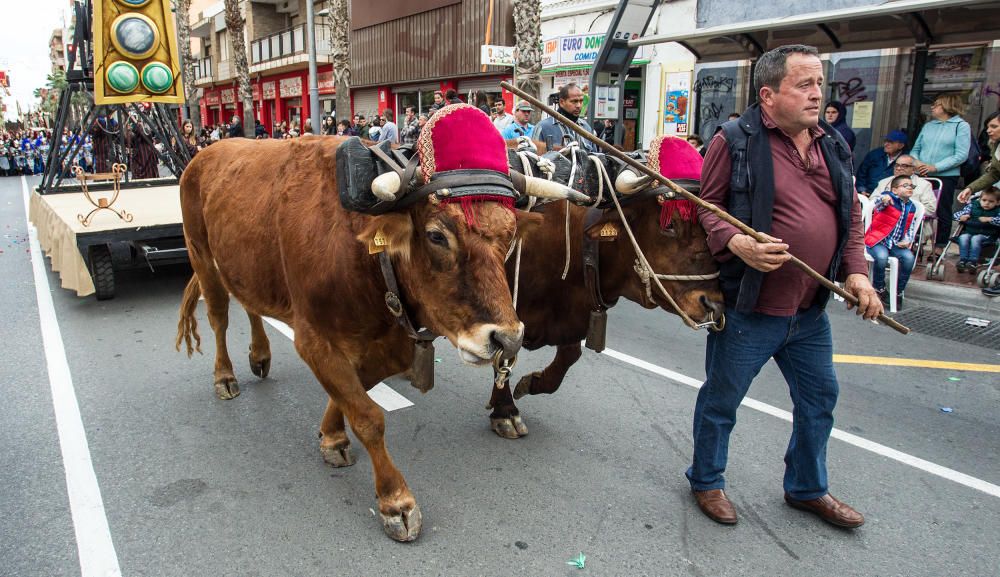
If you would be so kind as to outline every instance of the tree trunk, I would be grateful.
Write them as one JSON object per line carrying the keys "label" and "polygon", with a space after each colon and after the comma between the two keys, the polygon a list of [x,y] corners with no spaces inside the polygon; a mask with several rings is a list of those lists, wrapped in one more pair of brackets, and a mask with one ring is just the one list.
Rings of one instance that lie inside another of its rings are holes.
{"label": "tree trunk", "polygon": [[196,105],[195,98],[196,89],[194,85],[195,80],[194,71],[197,64],[191,52],[190,35],[190,10],[191,0],[177,0],[176,9],[177,33],[182,63],[182,79],[184,88],[185,104],[182,108],[185,112],[184,117],[191,120],[194,126],[195,133],[200,132],[201,128],[200,108]]}
{"label": "tree trunk", "polygon": [[350,55],[350,15],[348,5],[348,0],[328,0],[329,20],[331,39],[333,72],[336,95],[336,112],[339,120],[343,119],[350,120],[352,115],[350,103],[350,82],[351,78]]}
{"label": "tree trunk", "polygon": [[225,21],[231,45],[231,54],[238,80],[239,97],[244,106],[242,124],[244,136],[254,139],[255,125],[255,112],[253,104],[245,37],[245,20],[240,11],[240,0],[225,0]]}
{"label": "tree trunk", "polygon": [[[514,0],[513,7],[513,18],[515,26],[515,43],[518,53],[516,72],[516,84],[518,88],[536,97],[540,97],[541,43],[540,23],[541,19],[541,8],[538,0]],[[531,115],[530,122],[536,124],[540,118],[540,111],[534,110]]]}

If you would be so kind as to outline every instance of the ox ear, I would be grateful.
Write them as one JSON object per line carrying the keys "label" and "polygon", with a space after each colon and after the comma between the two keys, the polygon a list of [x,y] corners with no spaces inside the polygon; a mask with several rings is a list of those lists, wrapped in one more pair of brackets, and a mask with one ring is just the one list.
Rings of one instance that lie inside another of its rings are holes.
{"label": "ox ear", "polygon": [[517,236],[523,238],[530,237],[533,233],[541,228],[544,223],[544,216],[538,213],[521,210],[516,210],[515,214],[517,226]]}
{"label": "ox ear", "polygon": [[618,213],[612,210],[607,210],[600,218],[597,222],[587,227],[584,232],[585,238],[602,242],[611,242],[617,240],[619,235],[626,234],[622,230],[622,223]]}
{"label": "ox ear", "polygon": [[[406,212],[392,212],[381,215],[371,217],[360,233],[356,237],[358,241],[377,252],[384,250],[392,256],[402,257],[405,261],[409,259],[414,227],[411,216]],[[376,236],[380,237],[376,244]]]}

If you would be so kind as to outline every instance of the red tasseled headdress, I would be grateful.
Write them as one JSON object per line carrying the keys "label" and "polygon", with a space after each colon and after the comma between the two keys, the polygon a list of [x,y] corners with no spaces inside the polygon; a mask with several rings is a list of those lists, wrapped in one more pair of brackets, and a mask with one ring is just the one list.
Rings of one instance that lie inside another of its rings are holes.
{"label": "red tasseled headdress", "polygon": [[[420,161],[420,168],[424,183],[428,183],[433,175],[455,170],[490,170],[509,175],[509,169],[505,142],[486,114],[476,107],[464,103],[448,105],[433,115],[422,129],[416,145]],[[443,198],[441,204],[460,202],[469,226],[478,227],[473,209],[474,204],[485,202],[496,202],[513,211],[514,197],[487,193],[479,195],[464,195],[457,198]]]}
{"label": "red tasseled headdress", "polygon": [[[659,136],[654,138],[650,146],[648,166],[662,175],[673,180],[700,180],[703,159],[699,153],[684,139],[674,136]],[[661,228],[665,229],[670,225],[675,211],[682,220],[693,221],[696,216],[696,209],[693,203],[685,199],[671,199],[664,202],[661,208],[660,223]]]}

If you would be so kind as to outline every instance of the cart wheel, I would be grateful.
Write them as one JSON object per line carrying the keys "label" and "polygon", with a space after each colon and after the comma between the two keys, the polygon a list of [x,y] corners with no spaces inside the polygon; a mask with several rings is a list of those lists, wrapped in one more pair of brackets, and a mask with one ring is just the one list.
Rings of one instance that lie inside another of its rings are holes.
{"label": "cart wheel", "polygon": [[988,277],[986,286],[993,288],[1000,288],[1000,272],[992,272]]}
{"label": "cart wheel", "polygon": [[926,277],[927,277],[927,280],[942,280],[944,277],[944,269],[943,264],[931,263],[933,264],[928,265]]}
{"label": "cart wheel", "polygon": [[95,245],[90,247],[90,270],[95,289],[97,300],[108,300],[113,298],[115,294],[115,285],[113,265],[110,249],[108,245]]}
{"label": "cart wheel", "polygon": [[984,269],[977,274],[977,278],[976,282],[979,287],[986,288],[988,285],[988,272],[990,271]]}

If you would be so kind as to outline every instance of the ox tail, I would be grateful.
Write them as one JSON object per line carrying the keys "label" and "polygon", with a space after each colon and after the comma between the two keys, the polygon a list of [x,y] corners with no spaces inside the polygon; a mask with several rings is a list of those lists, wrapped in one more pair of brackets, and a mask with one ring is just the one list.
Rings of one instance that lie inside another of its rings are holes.
{"label": "ox tail", "polygon": [[186,345],[186,351],[189,359],[196,350],[200,355],[200,336],[197,330],[197,322],[195,314],[201,293],[200,285],[197,274],[193,274],[184,292],[179,315],[178,330],[175,346],[176,350],[180,351],[182,342]]}

